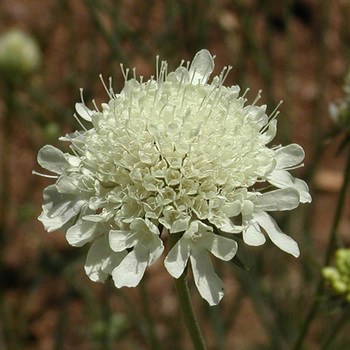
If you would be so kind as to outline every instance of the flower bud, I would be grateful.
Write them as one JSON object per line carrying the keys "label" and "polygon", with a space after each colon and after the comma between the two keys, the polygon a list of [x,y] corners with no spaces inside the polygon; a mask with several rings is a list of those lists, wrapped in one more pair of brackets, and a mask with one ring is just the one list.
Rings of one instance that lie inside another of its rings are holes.
{"label": "flower bud", "polygon": [[322,274],[325,280],[329,281],[332,288],[338,294],[346,294],[346,300],[350,302],[350,249],[338,249],[335,255],[335,263],[336,267],[326,267],[322,269]]}
{"label": "flower bud", "polygon": [[0,37],[0,75],[9,80],[17,79],[28,75],[34,72],[39,66],[41,59],[41,54],[40,49],[36,41],[29,35],[22,31],[17,29],[14,29],[7,32]]}

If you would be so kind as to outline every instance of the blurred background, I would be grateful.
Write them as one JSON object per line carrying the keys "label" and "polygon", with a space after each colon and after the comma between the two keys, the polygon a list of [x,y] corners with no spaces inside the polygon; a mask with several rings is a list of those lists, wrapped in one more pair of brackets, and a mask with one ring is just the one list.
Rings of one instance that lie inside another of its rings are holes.
{"label": "blurred background", "polygon": [[[299,143],[306,151],[305,167],[294,171],[294,175],[305,179],[310,186],[313,202],[289,213],[275,216],[283,230],[299,242],[302,257],[295,259],[282,252],[270,242],[261,247],[240,247],[239,257],[251,270],[245,271],[233,264],[216,262],[216,268],[226,285],[226,294],[219,306],[210,308],[200,297],[190,281],[195,308],[209,349],[292,349],[311,303],[328,243],[338,195],[342,185],[346,153],[340,149],[346,133],[331,121],[328,104],[344,97],[343,87],[350,61],[350,2],[346,0],[202,0],[29,0],[1,0],[0,5],[0,151],[1,156],[0,287],[0,349],[192,349],[178,306],[173,281],[164,269],[162,259],[147,270],[146,277],[139,288],[117,290],[111,283],[97,284],[90,281],[82,269],[88,248],[70,248],[62,232],[46,233],[37,218],[41,210],[42,190],[53,181],[32,174],[32,170],[41,171],[36,162],[36,153],[46,143],[65,149],[57,137],[81,128],[73,117],[75,103],[80,101],[80,88],[84,88],[85,100],[90,107],[92,98],[99,104],[108,100],[98,76],[113,77],[114,91],[120,91],[124,82],[120,69],[120,63],[129,68],[137,67],[137,74],[147,77],[154,74],[156,54],[168,61],[171,69],[176,68],[182,59],[190,60],[199,49],[206,48],[216,56],[215,73],[219,73],[224,65],[233,65],[233,69],[226,81],[227,85],[239,84],[243,92],[249,87],[248,99],[252,102],[259,90],[263,90],[261,103],[267,103],[270,112],[283,100],[280,110],[278,135],[273,144]],[[319,349],[330,327],[341,317],[343,306],[331,293],[326,293],[305,341],[305,349]],[[350,204],[347,200],[339,227],[338,246],[350,247]],[[349,326],[344,323],[329,349],[350,349]]]}

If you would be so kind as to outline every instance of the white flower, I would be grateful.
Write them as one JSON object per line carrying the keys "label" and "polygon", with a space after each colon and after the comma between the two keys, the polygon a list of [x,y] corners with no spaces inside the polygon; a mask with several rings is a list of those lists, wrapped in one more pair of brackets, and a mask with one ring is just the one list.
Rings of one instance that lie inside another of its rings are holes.
{"label": "white flower", "polygon": [[[164,263],[173,277],[180,277],[190,257],[195,282],[201,295],[211,304],[217,304],[223,296],[223,284],[213,271],[208,252],[224,260],[230,260],[237,251],[236,234],[242,232],[244,242],[250,245],[261,245],[266,241],[262,230],[280,248],[295,256],[299,255],[298,247],[292,239],[281,232],[267,212],[292,209],[311,200],[307,186],[303,181],[292,177],[288,171],[302,165],[304,153],[299,145],[269,148],[267,144],[274,138],[277,128],[276,113],[266,116],[266,106],[256,106],[257,98],[253,105],[246,105],[246,97],[239,97],[239,86],[225,87],[223,83],[230,69],[226,68],[208,84],[215,62],[208,51],[204,50],[197,53],[191,64],[182,64],[173,72],[168,73],[167,62],[157,63],[156,78],[138,81],[135,77],[129,80],[125,71],[125,85],[120,94],[115,94],[111,86],[107,89],[110,101],[90,110],[83,101],[76,104],[76,111],[81,118],[83,129],[60,139],[69,142],[73,154],[64,153],[51,146],[45,146],[39,152],[38,161],[41,166],[56,174],[56,183],[44,190],[44,205],[40,218],[48,232],[58,229],[65,231],[68,242],[75,246],[81,246],[88,242],[93,242],[85,269],[92,280],[103,280],[108,273],[113,277],[116,287],[137,286],[147,267],[156,261],[164,249],[159,229],[164,227],[170,235],[177,235],[180,240],[170,252]],[[262,183],[274,185],[260,190],[254,186]],[[93,124],[88,129],[84,124]]]}
{"label": "white flower", "polygon": [[202,223],[201,221],[196,220],[191,222],[190,226],[171,250],[165,260],[165,266],[169,273],[175,278],[179,278],[186,268],[188,259],[190,258],[194,277],[194,280],[200,294],[210,305],[214,305],[218,304],[224,295],[224,285],[220,278],[215,273],[208,252],[210,252],[218,258],[227,261],[233,258],[237,251],[238,244],[231,239],[220,236],[213,233],[213,228]]}

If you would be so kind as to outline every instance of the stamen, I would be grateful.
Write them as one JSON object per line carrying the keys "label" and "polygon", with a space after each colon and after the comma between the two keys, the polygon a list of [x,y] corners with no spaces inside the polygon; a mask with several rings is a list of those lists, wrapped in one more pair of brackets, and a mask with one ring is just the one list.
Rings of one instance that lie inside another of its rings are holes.
{"label": "stamen", "polygon": [[112,77],[109,77],[109,90],[110,92],[113,96],[114,98],[115,95],[112,84]]}
{"label": "stamen", "polygon": [[289,167],[284,168],[282,169],[288,171],[297,169],[305,166],[304,162],[303,164],[302,162],[301,164]]}
{"label": "stamen", "polygon": [[112,97],[114,96],[111,96],[110,92],[107,87],[103,79],[102,73],[101,75],[100,73],[99,77],[106,92],[110,99],[114,98]]}
{"label": "stamen", "polygon": [[97,105],[95,99],[93,99],[92,102],[96,111],[98,111],[100,114],[100,110],[99,110]]}
{"label": "stamen", "polygon": [[52,178],[57,179],[60,177],[56,175],[49,175],[40,173],[33,170],[32,173],[34,175],[36,175],[47,178]]}
{"label": "stamen", "polygon": [[220,85],[224,85],[223,84],[225,81],[228,75],[232,69],[233,67],[231,66],[227,66],[229,67],[224,67],[222,74],[225,70],[226,72],[222,79],[221,80]]}
{"label": "stamen", "polygon": [[276,114],[276,117],[278,112],[279,114],[278,110],[281,105],[283,102],[283,100],[281,100],[273,111],[270,115],[269,118],[271,118],[271,119],[275,117],[274,114]]}
{"label": "stamen", "polygon": [[185,74],[182,72],[180,82],[178,87],[177,94],[177,96],[183,83],[184,77]]}
{"label": "stamen", "polygon": [[252,104],[250,105],[248,110],[245,116],[245,120],[249,115],[249,114],[254,106],[261,97],[262,90],[259,90],[258,93],[255,98]]}
{"label": "stamen", "polygon": [[76,114],[74,112],[73,116],[77,121],[82,128],[86,131],[87,131],[87,130],[83,124],[81,122]]}
{"label": "stamen", "polygon": [[83,88],[80,88],[80,95],[82,103],[85,105],[85,103],[83,95]]}
{"label": "stamen", "polygon": [[187,85],[183,90],[183,94],[181,102],[181,109],[183,106],[186,95],[187,89]]}
{"label": "stamen", "polygon": [[250,91],[250,88],[247,88],[241,97],[241,98],[245,98],[246,94]]}
{"label": "stamen", "polygon": [[157,55],[156,58],[156,80],[158,83],[159,73],[159,55]]}
{"label": "stamen", "polygon": [[193,80],[196,73],[196,69],[195,69],[192,75],[190,82],[190,84],[193,84]]}
{"label": "stamen", "polygon": [[127,82],[127,75],[124,69],[124,67],[123,63],[120,63],[120,68],[125,82],[126,80]]}

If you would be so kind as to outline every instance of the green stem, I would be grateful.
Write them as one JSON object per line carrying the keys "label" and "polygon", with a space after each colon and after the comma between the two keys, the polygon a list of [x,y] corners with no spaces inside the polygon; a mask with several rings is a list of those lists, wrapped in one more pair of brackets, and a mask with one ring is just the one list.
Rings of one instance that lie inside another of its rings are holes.
{"label": "green stem", "polygon": [[[177,279],[175,279],[175,283],[179,301],[183,314],[184,319],[192,341],[193,345],[196,350],[205,350],[206,348],[202,334],[192,306],[190,295],[186,279],[185,280],[186,271]],[[176,243],[180,237],[178,235],[169,233],[168,238],[169,236],[170,247],[172,248]]]}
{"label": "green stem", "polygon": [[[323,266],[327,266],[329,263],[335,247],[336,245],[338,228],[340,221],[343,209],[347,191],[350,179],[350,148],[349,150],[348,156],[342,187],[339,196],[334,219],[328,245],[327,250],[324,261]],[[304,340],[312,321],[316,315],[321,300],[321,296],[324,290],[324,285],[322,276],[321,275],[317,286],[314,300],[306,319],[300,334],[295,345],[294,350],[297,350],[301,349]]]}

